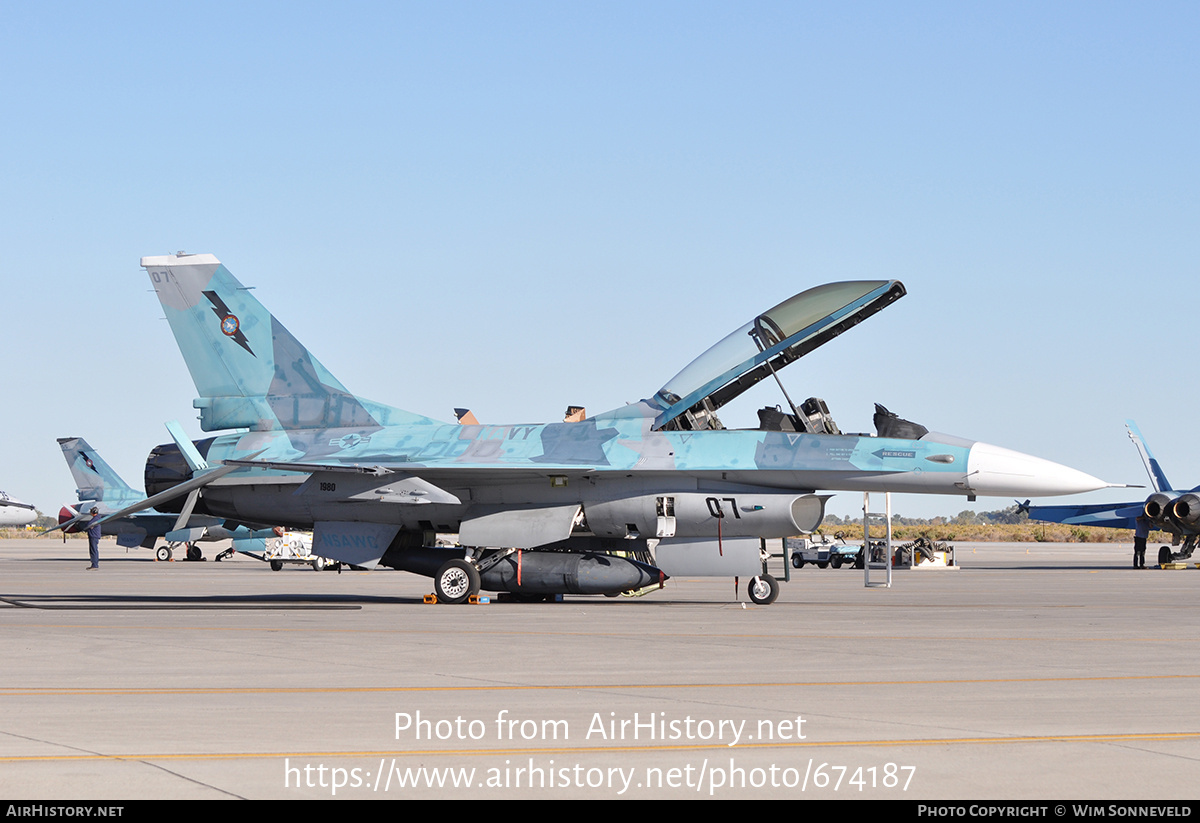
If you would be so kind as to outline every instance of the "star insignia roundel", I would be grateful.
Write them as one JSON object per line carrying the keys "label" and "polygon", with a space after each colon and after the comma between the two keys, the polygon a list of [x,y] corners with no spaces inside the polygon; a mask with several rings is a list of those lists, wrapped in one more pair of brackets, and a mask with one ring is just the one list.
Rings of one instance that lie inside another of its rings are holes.
{"label": "star insignia roundel", "polygon": [[244,333],[240,329],[240,322],[237,316],[231,312],[219,295],[214,291],[204,291],[203,294],[212,305],[212,311],[220,321],[220,329],[223,334],[231,339],[251,355],[255,356]]}

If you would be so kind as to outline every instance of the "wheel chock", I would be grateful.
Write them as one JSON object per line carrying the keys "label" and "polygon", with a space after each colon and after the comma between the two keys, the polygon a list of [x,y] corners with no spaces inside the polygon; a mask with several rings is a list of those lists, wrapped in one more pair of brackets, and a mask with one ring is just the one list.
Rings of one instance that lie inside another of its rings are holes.
{"label": "wheel chock", "polygon": [[467,602],[472,605],[485,605],[490,604],[491,600],[490,596],[474,594],[469,596]]}
{"label": "wheel chock", "polygon": [[436,594],[431,593],[423,596],[423,604],[437,604],[438,600],[437,599]]}

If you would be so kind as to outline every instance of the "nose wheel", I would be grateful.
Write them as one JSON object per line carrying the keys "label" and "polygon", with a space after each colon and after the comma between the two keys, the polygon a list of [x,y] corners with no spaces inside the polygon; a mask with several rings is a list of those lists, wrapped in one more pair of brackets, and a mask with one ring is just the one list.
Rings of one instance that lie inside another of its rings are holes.
{"label": "nose wheel", "polygon": [[751,579],[747,588],[747,593],[753,603],[760,605],[769,605],[775,601],[779,593],[779,584],[772,576],[764,574]]}

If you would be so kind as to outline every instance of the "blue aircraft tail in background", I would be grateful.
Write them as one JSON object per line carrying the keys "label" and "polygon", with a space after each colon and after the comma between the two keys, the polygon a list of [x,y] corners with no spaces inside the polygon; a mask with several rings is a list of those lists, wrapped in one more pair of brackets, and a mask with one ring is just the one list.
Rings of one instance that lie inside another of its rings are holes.
{"label": "blue aircraft tail in background", "polygon": [[69,437],[57,439],[77,487],[77,499],[81,502],[102,502],[115,509],[144,498],[143,494],[130,486],[107,464],[82,437]]}

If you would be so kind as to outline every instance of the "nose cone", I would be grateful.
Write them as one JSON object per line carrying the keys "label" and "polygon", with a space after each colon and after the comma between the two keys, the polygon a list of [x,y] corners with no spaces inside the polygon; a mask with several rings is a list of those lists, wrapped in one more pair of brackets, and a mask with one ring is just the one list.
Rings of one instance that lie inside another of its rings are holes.
{"label": "nose cone", "polygon": [[978,494],[993,496],[1027,496],[1032,497],[1077,494],[1108,487],[1106,482],[1080,471],[1046,460],[981,442],[971,445],[968,460],[967,485]]}

